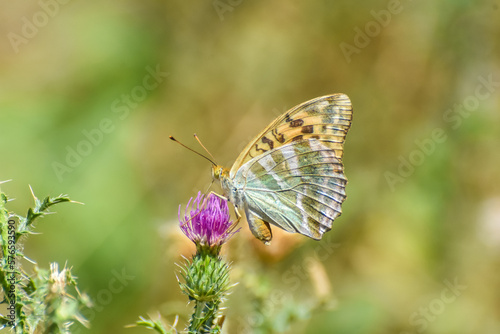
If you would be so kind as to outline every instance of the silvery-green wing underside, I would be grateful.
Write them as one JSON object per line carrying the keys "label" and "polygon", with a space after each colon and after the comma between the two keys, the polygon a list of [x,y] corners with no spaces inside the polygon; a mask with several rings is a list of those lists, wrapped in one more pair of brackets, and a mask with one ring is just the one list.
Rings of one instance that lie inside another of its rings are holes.
{"label": "silvery-green wing underside", "polygon": [[338,158],[327,139],[308,139],[293,142],[265,153],[250,160],[239,169],[234,178],[236,182],[242,186],[241,191],[243,195],[247,214],[256,216],[289,232],[296,232],[315,239],[321,239],[322,235],[331,229],[334,219],[341,214],[341,204],[346,199],[345,188],[347,181],[342,163]]}

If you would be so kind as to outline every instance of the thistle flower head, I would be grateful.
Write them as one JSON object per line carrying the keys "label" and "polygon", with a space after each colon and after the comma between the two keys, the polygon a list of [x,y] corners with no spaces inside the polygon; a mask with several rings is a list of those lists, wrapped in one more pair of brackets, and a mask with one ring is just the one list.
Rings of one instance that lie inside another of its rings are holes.
{"label": "thistle flower head", "polygon": [[187,237],[196,244],[198,250],[214,250],[218,255],[220,248],[233,234],[237,232],[232,230],[233,223],[230,219],[228,205],[226,201],[212,194],[206,197],[199,192],[195,199],[191,198],[186,207],[185,214],[181,216],[181,206],[179,206],[178,217],[179,215],[180,228]]}

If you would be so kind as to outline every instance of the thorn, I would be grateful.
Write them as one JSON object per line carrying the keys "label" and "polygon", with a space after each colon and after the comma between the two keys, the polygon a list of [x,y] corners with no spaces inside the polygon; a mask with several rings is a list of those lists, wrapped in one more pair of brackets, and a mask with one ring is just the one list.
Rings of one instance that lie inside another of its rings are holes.
{"label": "thorn", "polygon": [[177,326],[179,318],[179,315],[176,315],[173,325],[170,327],[175,328]]}
{"label": "thorn", "polygon": [[32,195],[35,200],[38,198],[36,197],[32,188],[30,184],[29,187]]}
{"label": "thorn", "polygon": [[29,258],[24,255],[22,257],[29,262],[35,265],[37,264],[36,261],[33,260]]}

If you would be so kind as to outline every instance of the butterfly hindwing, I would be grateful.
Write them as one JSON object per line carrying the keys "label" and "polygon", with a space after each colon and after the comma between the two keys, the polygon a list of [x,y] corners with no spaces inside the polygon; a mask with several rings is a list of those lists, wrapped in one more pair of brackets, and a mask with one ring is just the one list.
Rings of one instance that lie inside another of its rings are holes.
{"label": "butterfly hindwing", "polygon": [[307,140],[302,139],[271,150],[250,160],[239,169],[234,177],[235,183],[244,184],[243,193],[247,216],[252,215],[262,220],[273,224],[289,232],[297,232],[315,239],[320,239],[325,232],[331,229],[333,221],[341,212],[341,205],[345,198],[345,186],[347,182],[343,172],[343,166],[337,155],[336,149],[331,147],[331,143],[327,138],[321,139],[312,138]]}
{"label": "butterfly hindwing", "polygon": [[230,176],[234,177],[239,168],[252,159],[260,155],[296,141],[311,139],[315,139],[322,140],[324,145],[328,146],[334,152],[336,157],[341,161],[343,153],[343,144],[352,119],[352,105],[346,94],[334,94],[316,98],[301,104],[293,108],[276,119],[249,143],[241,153],[233,165],[230,172]]}

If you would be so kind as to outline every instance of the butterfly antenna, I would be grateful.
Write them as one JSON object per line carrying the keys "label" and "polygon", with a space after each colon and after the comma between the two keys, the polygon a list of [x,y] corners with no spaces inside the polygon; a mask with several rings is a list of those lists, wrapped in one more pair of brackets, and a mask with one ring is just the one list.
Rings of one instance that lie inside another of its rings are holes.
{"label": "butterfly antenna", "polygon": [[199,138],[195,132],[194,136],[195,138],[198,142],[203,148],[210,156],[215,162],[215,158],[212,155],[202,143],[200,139]]}
{"label": "butterfly antenna", "polygon": [[204,158],[210,162],[215,166],[217,166],[217,165],[214,161],[200,153],[188,147],[180,142],[172,136],[169,136],[169,138],[182,146],[187,149]]}

